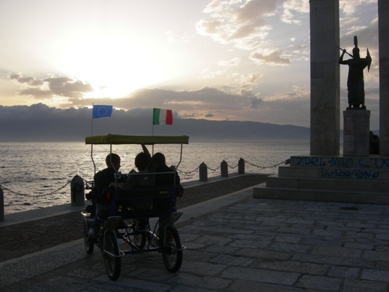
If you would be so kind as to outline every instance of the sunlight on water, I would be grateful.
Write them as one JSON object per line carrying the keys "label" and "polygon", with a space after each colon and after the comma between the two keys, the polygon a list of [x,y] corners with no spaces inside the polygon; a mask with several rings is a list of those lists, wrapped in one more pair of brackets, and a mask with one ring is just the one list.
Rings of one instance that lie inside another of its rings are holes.
{"label": "sunlight on water", "polygon": [[[91,146],[80,143],[0,143],[0,150],[2,158],[0,166],[0,184],[11,191],[4,190],[4,202],[6,214],[70,203],[70,181],[77,174],[85,180],[93,179],[94,169],[91,157]],[[237,142],[235,143],[192,143],[183,146],[183,153],[181,162],[178,168],[181,182],[199,180],[198,166],[204,162],[208,168],[208,177],[220,176],[220,164],[224,160],[228,163],[228,173],[236,173],[238,161],[242,157],[245,161],[245,173],[276,173],[278,167],[272,167],[282,162],[294,155],[309,155],[309,142],[279,142],[275,143],[269,142],[251,142],[245,143]],[[120,171],[125,174],[134,168],[134,157],[141,151],[141,147],[137,145],[112,145],[112,151],[120,155],[122,160]],[[180,163],[180,145],[155,145],[154,152],[164,152],[168,166]],[[97,170],[105,169],[105,158],[110,150],[109,145],[94,145],[93,150],[93,155]],[[153,151],[150,145],[149,152]]]}

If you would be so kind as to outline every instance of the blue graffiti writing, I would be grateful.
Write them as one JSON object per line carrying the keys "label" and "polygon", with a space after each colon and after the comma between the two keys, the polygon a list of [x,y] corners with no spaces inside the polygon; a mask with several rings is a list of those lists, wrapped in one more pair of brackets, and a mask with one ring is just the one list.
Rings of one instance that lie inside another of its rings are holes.
{"label": "blue graffiti writing", "polygon": [[339,169],[335,170],[332,170],[322,169],[322,176],[325,177],[350,177],[352,173],[353,172],[348,171],[344,171]]}
{"label": "blue graffiti writing", "polygon": [[376,178],[380,175],[379,174],[378,172],[368,171],[362,171],[356,170],[355,169],[354,174],[357,179],[363,179]]}
{"label": "blue graffiti writing", "polygon": [[318,166],[322,167],[326,166],[326,162],[322,159],[324,158],[314,157],[293,157],[292,160],[293,158],[292,164],[296,165],[297,166]]}
{"label": "blue graffiti writing", "polygon": [[339,169],[333,170],[323,169],[321,170],[322,176],[322,177],[335,178],[346,178],[367,179],[374,179],[379,177],[379,172],[369,171],[364,171],[358,170],[350,171]]}
{"label": "blue graffiti writing", "polygon": [[389,168],[389,159],[382,159],[380,160],[376,159],[375,162],[375,167],[380,168]]}
{"label": "blue graffiti writing", "polygon": [[353,159],[349,158],[342,158],[344,159],[337,158],[333,158],[332,157],[330,166],[333,167],[342,167],[349,168],[353,167]]}
{"label": "blue graffiti writing", "polygon": [[[361,167],[366,168],[364,167],[369,168],[370,166],[371,165],[367,162],[369,161],[363,162],[367,159],[361,158],[358,160],[358,165]],[[365,163],[367,164],[364,164]]]}
{"label": "blue graffiti writing", "polygon": [[291,165],[296,166],[320,167],[339,168],[344,168],[355,169],[360,168],[381,169],[389,169],[389,158],[378,158],[364,157],[360,158],[336,157],[303,157],[305,156],[297,157],[291,157]]}

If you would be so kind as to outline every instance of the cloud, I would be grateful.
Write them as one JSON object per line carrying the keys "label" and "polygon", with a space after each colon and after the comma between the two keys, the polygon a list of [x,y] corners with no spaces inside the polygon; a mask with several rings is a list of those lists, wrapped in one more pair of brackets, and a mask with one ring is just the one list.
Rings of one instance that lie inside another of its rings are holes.
{"label": "cloud", "polygon": [[376,4],[377,2],[377,0],[352,0],[354,1],[346,0],[340,0],[339,3],[340,11],[341,9],[346,16],[353,14],[359,9],[360,9],[360,6],[371,4]]}
{"label": "cloud", "polygon": [[298,20],[294,19],[294,15],[291,13],[289,9],[285,9],[282,15],[281,16],[281,21],[290,24],[299,24],[300,22],[300,20]]}
{"label": "cloud", "polygon": [[250,84],[256,84],[256,83],[263,75],[260,73],[249,73],[249,74],[245,76],[243,75],[240,76],[241,84],[243,86]]}
{"label": "cloud", "polygon": [[238,66],[240,61],[240,58],[236,57],[235,58],[228,60],[223,60],[218,62],[218,65],[224,67],[228,68],[234,66]]}
{"label": "cloud", "polygon": [[204,13],[208,16],[204,19],[202,19],[196,24],[197,32],[202,35],[210,36],[212,39],[221,43],[228,43],[232,42],[239,46],[239,44],[250,42],[254,43],[257,42],[257,38],[264,39],[273,28],[268,22],[268,18],[275,15],[278,9],[282,11],[280,18],[282,22],[293,24],[300,24],[300,14],[309,12],[309,3],[305,0],[246,0],[238,1],[234,0],[226,1],[222,1],[214,0],[204,9]]}
{"label": "cloud", "polygon": [[283,8],[286,10],[293,10],[299,13],[309,13],[309,1],[303,0],[288,0],[283,3]]}
{"label": "cloud", "polygon": [[[286,49],[278,49],[274,48],[265,53],[263,48],[269,48],[274,40],[270,35],[271,31],[277,29],[273,26],[272,18],[279,16],[281,21],[288,24],[300,25],[302,14],[309,12],[309,5],[307,1],[301,0],[246,0],[238,1],[234,0],[226,1],[220,1],[214,0],[204,10],[205,17],[196,23],[197,32],[201,35],[207,36],[215,41],[224,44],[232,44],[237,48],[250,51],[248,58],[256,65],[265,64],[287,66],[291,64],[291,60],[282,50]],[[202,78],[212,78],[219,74],[223,73],[222,71],[212,72],[209,69],[202,72]],[[301,55],[301,52],[295,52],[292,54]]]}
{"label": "cloud", "polygon": [[38,88],[26,88],[28,89],[21,90],[20,93],[22,95],[33,96],[37,99],[50,98],[52,97],[52,92],[47,90],[43,90]]}
{"label": "cloud", "polygon": [[239,1],[230,1],[213,1],[204,9],[204,13],[208,15],[208,19],[202,19],[195,25],[199,34],[209,36],[216,41],[222,43],[237,42],[238,40],[248,38],[252,39],[256,37],[263,37],[262,29],[268,30],[269,27],[265,20],[265,17],[274,13],[278,3],[285,1],[265,0]]}
{"label": "cloud", "polygon": [[112,99],[108,98],[98,99],[88,99],[74,100],[72,104],[76,107],[90,106],[93,103],[97,102],[107,104],[111,104],[115,107],[124,109],[139,108],[168,108],[178,112],[182,116],[189,116],[193,117],[193,113],[198,118],[210,117],[209,114],[212,113],[214,119],[223,119],[230,110],[232,112],[228,114],[231,119],[235,120],[239,118],[234,116],[234,112],[242,112],[246,109],[250,108],[253,96],[250,91],[242,91],[234,92],[228,89],[224,90],[211,87],[205,87],[198,90],[186,91],[173,91],[158,89],[144,89],[136,92],[126,98]]}
{"label": "cloud", "polygon": [[230,68],[238,66],[241,60],[239,57],[235,57],[229,60],[221,60],[217,62],[217,66],[221,67],[220,68],[219,70],[214,71],[210,71],[210,69],[208,68],[203,69],[200,74],[200,78],[204,79],[208,79],[213,78],[218,75],[221,75],[227,72]]}
{"label": "cloud", "polygon": [[263,102],[262,99],[257,98],[253,98],[252,97],[251,102],[250,108],[257,108],[259,104]]}
{"label": "cloud", "polygon": [[290,64],[291,60],[290,59],[286,57],[282,57],[282,53],[278,51],[274,51],[269,53],[265,55],[264,53],[259,50],[258,51],[252,52],[250,55],[250,59],[254,61],[255,63],[260,64],[266,64],[278,66],[285,66]]}
{"label": "cloud", "polygon": [[57,78],[47,78],[43,81],[48,83],[49,88],[54,95],[66,96],[67,97],[78,98],[83,97],[83,93],[85,93],[93,91],[93,90],[90,84],[85,84],[82,82],[78,80],[74,80],[70,78],[66,77],[61,77]]}
{"label": "cloud", "polygon": [[34,79],[33,77],[23,77],[22,75],[18,74],[10,74],[9,77],[10,80],[14,80],[19,83],[31,86],[40,86],[44,83],[42,81]]}
{"label": "cloud", "polygon": [[25,77],[20,74],[9,74],[7,77],[17,83],[20,87],[20,95],[25,95],[32,96],[36,99],[40,100],[41,99],[53,98],[57,96],[65,97],[70,100],[82,98],[85,93],[92,92],[93,90],[90,84],[77,80],[67,77],[52,77],[40,79],[36,79],[32,77]]}

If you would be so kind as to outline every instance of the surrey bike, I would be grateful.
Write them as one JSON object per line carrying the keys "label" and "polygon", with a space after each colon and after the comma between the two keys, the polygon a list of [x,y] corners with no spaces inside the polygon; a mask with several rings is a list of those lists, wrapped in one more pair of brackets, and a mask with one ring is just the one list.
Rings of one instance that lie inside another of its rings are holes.
{"label": "surrey bike", "polygon": [[[102,198],[108,214],[98,218],[101,222],[98,235],[95,241],[88,240],[88,232],[92,225],[95,215],[96,193],[92,184],[92,190],[86,197],[93,202],[91,206],[82,212],[84,220],[84,244],[87,254],[92,254],[95,246],[99,249],[103,256],[107,274],[111,280],[117,280],[121,272],[121,257],[131,254],[137,254],[147,252],[160,252],[166,268],[172,272],[177,272],[181,267],[183,256],[183,247],[177,230],[174,224],[183,213],[176,211],[176,198],[183,195],[183,188],[179,185],[158,186],[137,188],[126,191],[115,189],[107,189],[103,191]],[[180,159],[181,163],[183,144],[188,144],[189,136],[137,136],[108,135],[104,136],[90,136],[85,139],[86,144],[91,144],[91,155],[96,174],[96,168],[93,158],[93,145],[99,144],[110,145],[110,153],[112,153],[112,145],[123,144],[142,144],[146,145],[165,144],[181,144]],[[136,207],[139,203],[143,204],[149,200],[149,208],[140,210]],[[175,175],[173,171],[166,173],[154,173],[151,175]],[[114,180],[124,179],[116,176]]]}

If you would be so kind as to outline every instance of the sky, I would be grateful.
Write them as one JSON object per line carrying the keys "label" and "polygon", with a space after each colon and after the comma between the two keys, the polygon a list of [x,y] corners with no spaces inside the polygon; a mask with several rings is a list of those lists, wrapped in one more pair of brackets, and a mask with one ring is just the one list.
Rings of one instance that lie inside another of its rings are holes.
{"label": "sky", "polygon": [[[105,104],[126,110],[153,108],[172,109],[180,118],[247,121],[303,126],[310,127],[310,55],[309,0],[152,0],[144,1],[122,0],[34,0],[0,0],[0,22],[3,28],[0,33],[0,105],[7,106],[42,104],[61,109],[89,107],[93,104]],[[351,53],[353,46],[353,37],[357,34],[362,58],[368,47],[373,60],[370,71],[365,70],[366,109],[371,110],[371,129],[379,129],[378,114],[379,110],[377,0],[340,0],[340,45]],[[341,116],[347,105],[347,66],[341,66]]]}

